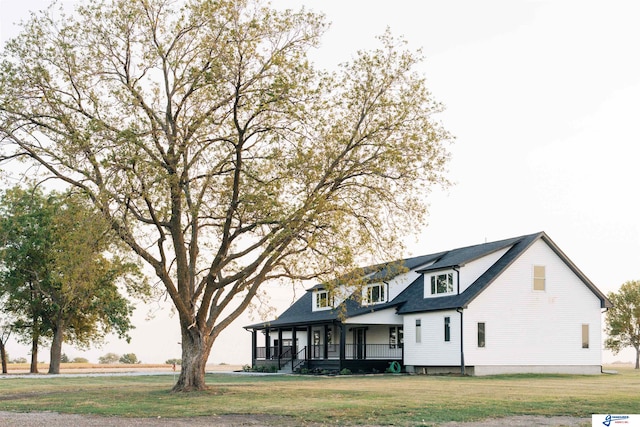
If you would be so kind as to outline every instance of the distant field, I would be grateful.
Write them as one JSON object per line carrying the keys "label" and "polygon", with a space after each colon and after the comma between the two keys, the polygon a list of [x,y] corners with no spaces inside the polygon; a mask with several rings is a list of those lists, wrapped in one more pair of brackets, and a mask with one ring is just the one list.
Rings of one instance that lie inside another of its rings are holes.
{"label": "distant field", "polygon": [[640,372],[624,367],[616,366],[620,373],[616,375],[580,376],[572,375],[517,375],[482,377],[417,376],[398,375],[342,376],[333,377],[315,376],[262,376],[218,374],[206,375],[210,390],[196,393],[176,394],[169,392],[174,379],[171,375],[130,377],[10,378],[0,380],[0,411],[52,411],[67,413],[127,417],[195,417],[228,414],[264,414],[290,417],[294,425],[306,423],[335,424],[427,425],[449,421],[467,421],[523,415],[590,417],[592,413],[638,413],[640,406]]}
{"label": "distant field", "polygon": [[[96,372],[108,372],[131,371],[166,370],[172,370],[172,365],[166,364],[104,364],[82,363],[61,363],[61,373]],[[30,363],[12,363],[7,366],[8,374],[28,373],[30,369]],[[207,371],[219,371],[238,370],[242,369],[242,365],[231,365],[224,364],[220,365],[207,365]],[[44,374],[48,371],[50,365],[43,363],[39,363],[38,366],[39,373]],[[175,367],[179,370],[180,366]]]}

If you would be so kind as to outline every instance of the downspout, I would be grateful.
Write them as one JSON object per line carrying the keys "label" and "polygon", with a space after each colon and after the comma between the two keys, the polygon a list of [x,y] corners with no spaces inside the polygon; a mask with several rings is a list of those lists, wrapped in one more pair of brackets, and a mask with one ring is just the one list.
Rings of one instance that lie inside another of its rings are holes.
{"label": "downspout", "polygon": [[[601,315],[606,314],[608,311],[608,307],[603,307],[604,309],[601,313]],[[602,363],[600,366],[600,370],[601,374],[605,374]],[[602,317],[601,318],[602,320]]]}
{"label": "downspout", "polygon": [[465,376],[465,368],[464,351],[463,328],[463,308],[457,308],[456,310],[460,315],[460,363],[461,375]]}
{"label": "downspout", "polygon": [[[465,375],[464,347],[463,326],[463,308],[462,307],[455,309],[460,315],[460,365],[461,375]],[[460,273],[459,266],[454,266],[452,270],[456,271],[457,287],[457,294],[460,295]]]}

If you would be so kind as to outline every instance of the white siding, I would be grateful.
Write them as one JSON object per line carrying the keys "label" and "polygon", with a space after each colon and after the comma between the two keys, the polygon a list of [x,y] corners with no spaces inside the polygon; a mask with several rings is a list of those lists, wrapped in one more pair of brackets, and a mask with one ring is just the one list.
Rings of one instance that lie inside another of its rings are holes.
{"label": "white siding", "polygon": [[402,316],[397,315],[395,307],[368,313],[358,316],[347,318],[343,323],[350,324],[374,324],[397,325],[403,325],[403,320]]}
{"label": "white siding", "polygon": [[[437,312],[413,314],[404,316],[404,364],[416,366],[451,366],[460,364],[460,315],[455,311],[441,311]],[[451,339],[448,343],[444,341],[444,317],[450,317],[450,325]],[[421,319],[421,342],[416,344],[416,332],[415,327],[416,319]]]}
{"label": "white siding", "polygon": [[509,247],[490,254],[486,256],[468,263],[460,268],[460,292],[463,292],[474,282],[491,266],[503,256],[510,248]]}
{"label": "white siding", "polygon": [[[600,301],[559,258],[544,241],[538,240],[481,294],[476,298],[464,312],[464,343],[466,365],[488,366],[503,365],[534,366],[571,365],[601,365],[601,318]],[[546,290],[534,292],[532,277],[533,265],[546,265]],[[477,348],[477,322],[486,322],[486,348]],[[589,324],[589,349],[583,349],[581,339],[582,324]]]}

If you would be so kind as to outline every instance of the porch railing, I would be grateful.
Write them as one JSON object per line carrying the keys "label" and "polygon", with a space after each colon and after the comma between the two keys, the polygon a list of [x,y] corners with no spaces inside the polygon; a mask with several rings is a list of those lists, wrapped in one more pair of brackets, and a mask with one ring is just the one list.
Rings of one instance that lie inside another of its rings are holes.
{"label": "porch railing", "polygon": [[[403,356],[403,349],[398,346],[391,346],[388,344],[369,344],[365,345],[355,344],[345,344],[345,359],[365,360],[370,359],[382,359],[401,360]],[[270,359],[274,360],[289,359],[299,360],[314,359],[325,359],[325,345],[312,345],[307,354],[306,347],[294,354],[291,346],[283,346],[281,355],[277,346],[270,348]],[[339,345],[335,344],[330,344],[326,350],[327,359],[339,359]],[[266,359],[266,347],[256,347],[256,359]]]}
{"label": "porch railing", "polygon": [[358,360],[375,359],[396,359],[401,360],[403,356],[403,349],[397,346],[391,346],[388,344],[368,344],[364,345],[360,344],[346,344],[345,349],[345,359],[354,359]]}
{"label": "porch railing", "polygon": [[305,347],[299,351],[293,359],[292,362],[292,371],[294,371],[300,366],[305,363],[306,359],[306,354],[307,348]]}
{"label": "porch railing", "polygon": [[[270,346],[269,349],[269,359],[278,359],[284,356],[288,353],[291,354],[292,350],[292,346],[282,346],[282,353],[279,352],[279,346]],[[256,347],[256,359],[267,359],[266,353],[267,347]]]}

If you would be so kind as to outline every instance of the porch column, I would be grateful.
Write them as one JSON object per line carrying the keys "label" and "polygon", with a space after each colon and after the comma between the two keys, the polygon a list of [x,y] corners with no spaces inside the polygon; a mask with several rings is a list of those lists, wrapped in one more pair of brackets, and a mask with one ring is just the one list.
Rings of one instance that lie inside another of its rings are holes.
{"label": "porch column", "polygon": [[339,326],[340,333],[339,352],[339,356],[341,361],[345,360],[346,350],[345,352],[346,346],[346,332],[345,327],[343,323],[340,323]]}
{"label": "porch column", "polygon": [[307,337],[306,356],[306,360],[310,360],[312,356],[312,350],[311,346],[312,341],[311,336],[311,327],[309,324],[307,327],[307,334],[306,332]]}
{"label": "porch column", "polygon": [[265,332],[265,359],[268,360],[271,358],[271,354],[270,337],[270,329],[266,327]]}
{"label": "porch column", "polygon": [[283,346],[282,343],[282,328],[278,329],[278,340],[277,355],[279,359],[282,355]]}
{"label": "porch column", "polygon": [[297,357],[297,338],[296,331],[297,333],[297,328],[294,326],[292,330],[292,355],[292,359]]}
{"label": "porch column", "polygon": [[252,331],[252,365],[255,365],[256,360],[257,356],[257,332],[254,328]]}
{"label": "porch column", "polygon": [[328,329],[329,325],[325,324],[324,327],[324,346],[323,357],[324,359],[328,359],[328,343],[327,345],[328,339]]}

